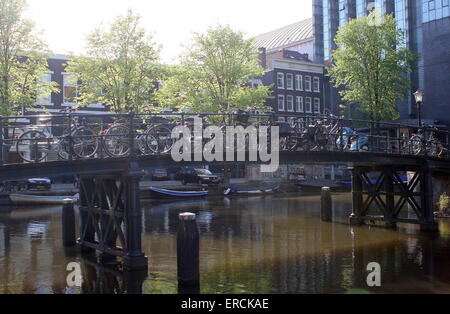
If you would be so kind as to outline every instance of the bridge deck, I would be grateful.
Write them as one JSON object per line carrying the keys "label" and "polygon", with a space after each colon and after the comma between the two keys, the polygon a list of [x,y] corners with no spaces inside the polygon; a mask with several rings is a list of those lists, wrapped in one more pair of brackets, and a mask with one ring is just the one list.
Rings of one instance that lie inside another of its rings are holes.
{"label": "bridge deck", "polygon": [[[222,162],[190,161],[175,162],[170,155],[148,155],[146,156],[139,156],[133,159],[127,157],[96,159],[81,159],[69,161],[57,161],[34,163],[9,164],[0,166],[0,176],[1,180],[11,180],[35,177],[54,177],[70,175],[93,174],[107,174],[127,170],[131,165],[133,169],[143,169],[160,168],[180,166],[198,166],[204,164],[251,164],[260,163],[260,161],[253,162],[245,161],[226,161]],[[409,167],[427,167],[434,171],[450,173],[450,161],[443,159],[421,156],[400,154],[364,152],[313,151],[300,151],[296,152],[282,151],[280,154],[280,164],[293,164],[297,163],[308,164],[345,164],[351,166],[362,166],[373,167],[389,165],[396,166],[397,169],[402,166]]]}

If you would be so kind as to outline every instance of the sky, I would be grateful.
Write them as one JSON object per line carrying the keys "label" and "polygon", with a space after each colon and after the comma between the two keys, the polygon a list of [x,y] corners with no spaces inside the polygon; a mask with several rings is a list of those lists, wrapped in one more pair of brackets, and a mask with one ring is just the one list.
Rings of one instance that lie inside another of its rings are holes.
{"label": "sky", "polygon": [[193,32],[205,32],[209,26],[213,26],[217,24],[229,24],[233,29],[242,31],[249,37],[264,33],[296,22],[311,17],[312,13],[311,0],[286,0],[282,1],[250,0],[115,0],[27,0],[28,6],[26,16],[35,21],[37,30],[43,31],[43,36],[54,54],[83,53],[85,44],[85,38],[93,29],[101,24],[108,25],[117,16],[125,13],[130,8],[142,16],[141,23],[145,30],[153,36],[155,42],[162,45],[161,60],[167,63],[176,63],[177,57],[183,50],[182,45],[189,43]]}

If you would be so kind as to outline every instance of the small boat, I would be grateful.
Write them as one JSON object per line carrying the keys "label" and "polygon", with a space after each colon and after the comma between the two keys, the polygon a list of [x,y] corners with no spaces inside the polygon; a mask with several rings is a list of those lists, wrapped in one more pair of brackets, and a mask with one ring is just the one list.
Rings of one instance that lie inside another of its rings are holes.
{"label": "small boat", "polygon": [[320,191],[322,187],[331,187],[329,188],[334,189],[340,187],[341,187],[341,185],[331,180],[306,180],[299,182],[296,184],[302,188],[302,190],[316,190]]}
{"label": "small boat", "polygon": [[78,194],[71,196],[42,196],[36,195],[16,194],[10,194],[9,197],[11,201],[14,205],[40,205],[59,204],[63,204],[65,199],[72,199],[74,202],[78,200],[79,196]]}
{"label": "small boat", "polygon": [[149,190],[153,196],[157,197],[158,198],[183,198],[200,197],[208,195],[208,191],[178,191],[163,189],[156,188],[154,187],[150,187]]}
{"label": "small boat", "polygon": [[233,194],[240,195],[259,195],[270,194],[274,193],[279,190],[279,186],[274,187],[270,188],[249,189],[239,189],[233,186],[230,186],[229,188],[224,191],[224,195],[235,195]]}

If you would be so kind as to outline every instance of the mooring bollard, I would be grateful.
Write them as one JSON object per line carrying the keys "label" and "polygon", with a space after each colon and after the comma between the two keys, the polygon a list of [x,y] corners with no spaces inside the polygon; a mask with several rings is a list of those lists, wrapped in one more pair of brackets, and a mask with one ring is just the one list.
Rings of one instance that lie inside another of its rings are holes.
{"label": "mooring bollard", "polygon": [[331,197],[330,188],[328,187],[322,187],[321,198],[321,217],[322,221],[332,221],[332,201]]}
{"label": "mooring bollard", "polygon": [[62,229],[63,245],[66,247],[70,247],[76,244],[75,221],[74,204],[74,200],[67,198],[69,199],[64,199],[63,203],[62,220]]}
{"label": "mooring bollard", "polygon": [[196,215],[193,213],[181,213],[179,216],[179,222],[177,238],[177,260],[178,280],[179,288],[192,287],[198,287],[200,279],[199,272],[199,233],[196,221]]}

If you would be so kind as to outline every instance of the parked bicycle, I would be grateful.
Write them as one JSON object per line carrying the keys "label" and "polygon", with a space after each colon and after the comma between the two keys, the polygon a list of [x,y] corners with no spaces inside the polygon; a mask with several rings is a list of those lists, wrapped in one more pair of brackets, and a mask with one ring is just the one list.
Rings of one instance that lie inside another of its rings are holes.
{"label": "parked bicycle", "polygon": [[[167,153],[171,148],[174,142],[174,141],[171,137],[171,129],[168,124],[160,123],[152,123],[148,126],[144,123],[140,121],[136,121],[133,128],[134,134],[134,149],[139,153],[145,155],[150,154]],[[129,155],[131,142],[130,139],[131,132],[129,119],[120,119],[103,131],[102,142],[104,150],[109,157],[121,157]]]}
{"label": "parked bicycle", "polygon": [[[439,130],[434,126],[429,125],[419,129],[417,134],[412,134],[410,138],[409,143],[410,152],[416,155],[424,154],[428,154],[431,156],[442,156],[446,151],[443,145],[436,136],[436,132]],[[425,136],[428,132],[428,138]]]}
{"label": "parked bicycle", "polygon": [[69,125],[63,132],[61,136],[54,136],[46,130],[45,131],[45,124],[51,121],[51,118],[41,121],[44,125],[30,127],[17,139],[16,146],[16,150],[21,159],[27,162],[39,162],[45,160],[50,151],[57,152],[58,157],[64,160],[70,159],[70,156],[77,158],[90,158],[94,157],[98,149],[98,142],[97,133],[87,125],[87,120],[79,116],[69,118]]}

